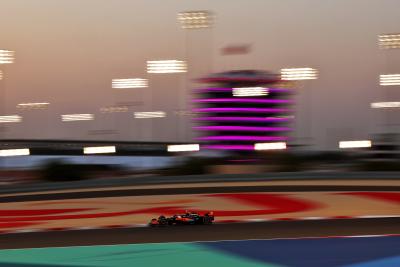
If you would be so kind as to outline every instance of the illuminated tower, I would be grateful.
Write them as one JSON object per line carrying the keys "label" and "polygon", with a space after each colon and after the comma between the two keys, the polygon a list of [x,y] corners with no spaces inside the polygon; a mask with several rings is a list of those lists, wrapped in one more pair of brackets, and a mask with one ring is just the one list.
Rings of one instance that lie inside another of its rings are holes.
{"label": "illuminated tower", "polygon": [[279,75],[263,71],[247,70],[241,70],[213,74],[199,80],[209,85],[205,88],[198,89],[193,100],[195,105],[194,112],[198,114],[194,119],[196,124],[194,128],[199,134],[198,140],[203,144],[201,149],[220,150],[239,152],[269,149],[285,149],[288,138],[289,124],[293,118],[290,106],[294,103],[291,99],[291,89],[281,88],[277,85],[281,82]]}

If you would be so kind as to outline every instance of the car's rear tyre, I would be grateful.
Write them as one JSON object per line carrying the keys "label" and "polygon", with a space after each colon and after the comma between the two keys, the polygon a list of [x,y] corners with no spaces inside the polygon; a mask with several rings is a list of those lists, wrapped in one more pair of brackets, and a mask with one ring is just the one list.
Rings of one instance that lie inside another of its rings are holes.
{"label": "car's rear tyre", "polygon": [[206,216],[203,217],[203,224],[212,224],[212,220],[211,217],[210,217],[206,215]]}

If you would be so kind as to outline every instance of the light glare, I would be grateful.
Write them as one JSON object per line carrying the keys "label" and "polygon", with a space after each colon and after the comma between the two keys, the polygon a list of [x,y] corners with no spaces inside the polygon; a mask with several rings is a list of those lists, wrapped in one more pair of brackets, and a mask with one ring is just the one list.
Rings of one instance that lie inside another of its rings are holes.
{"label": "light glare", "polygon": [[400,48],[400,34],[398,33],[394,34],[385,34],[379,35],[379,47],[382,49],[395,49]]}
{"label": "light glare", "polygon": [[348,148],[369,148],[372,146],[372,142],[369,140],[362,140],[358,141],[340,141],[339,144],[339,148],[345,149]]}
{"label": "light glare", "polygon": [[258,87],[243,87],[241,88],[233,88],[232,92],[233,96],[238,97],[257,96],[264,96],[269,94],[269,92],[268,88]]}
{"label": "light glare", "polygon": [[185,61],[175,60],[157,60],[155,61],[147,61],[147,72],[150,73],[183,73],[187,71],[187,66]]}
{"label": "light glare", "polygon": [[284,80],[310,80],[317,79],[318,77],[318,72],[316,69],[312,68],[284,68],[286,69],[281,69],[281,79]]}
{"label": "light glare", "polygon": [[0,155],[1,157],[14,156],[23,156],[30,155],[30,149],[26,148],[22,149],[8,149],[0,150]]}
{"label": "light glare", "polygon": [[47,102],[40,102],[38,103],[23,103],[17,104],[17,108],[20,109],[24,110],[41,109],[46,109],[51,104]]}
{"label": "light glare", "polygon": [[100,147],[84,147],[83,151],[85,155],[86,154],[98,154],[115,153],[116,151],[116,147],[114,146],[104,146]]}
{"label": "light glare", "polygon": [[87,121],[94,120],[94,115],[92,114],[66,114],[61,116],[63,122],[78,121]]}
{"label": "light glare", "polygon": [[178,13],[178,20],[181,24],[182,29],[196,29],[207,28],[211,27],[213,19],[212,13],[208,11],[188,11],[186,12],[182,12]]}
{"label": "light glare", "polygon": [[9,64],[14,63],[14,51],[6,50],[0,50],[0,64]]}
{"label": "light glare", "polygon": [[126,106],[112,106],[108,107],[104,107],[100,108],[100,112],[103,113],[122,113],[130,111],[128,110],[130,109]]}
{"label": "light glare", "polygon": [[22,121],[22,117],[18,115],[9,115],[7,116],[0,116],[0,123],[18,123]]}
{"label": "light glare", "polygon": [[371,108],[376,109],[393,109],[400,108],[400,102],[374,102],[376,103],[371,103]]}
{"label": "light glare", "polygon": [[200,145],[198,144],[186,144],[184,145],[168,145],[167,150],[169,152],[188,152],[199,151],[200,149]]}
{"label": "light glare", "polygon": [[147,79],[137,78],[131,78],[127,79],[113,79],[112,82],[112,88],[117,89],[123,89],[142,88],[147,88],[148,86],[148,81]]}
{"label": "light glare", "polygon": [[254,147],[255,150],[283,150],[287,148],[287,146],[285,142],[276,142],[272,143],[256,143]]}
{"label": "light glare", "polygon": [[162,118],[166,117],[166,112],[162,111],[153,111],[151,112],[134,112],[134,117],[138,119],[155,118]]}
{"label": "light glare", "polygon": [[380,85],[383,86],[389,86],[400,85],[400,74],[386,74],[384,75],[380,75]]}

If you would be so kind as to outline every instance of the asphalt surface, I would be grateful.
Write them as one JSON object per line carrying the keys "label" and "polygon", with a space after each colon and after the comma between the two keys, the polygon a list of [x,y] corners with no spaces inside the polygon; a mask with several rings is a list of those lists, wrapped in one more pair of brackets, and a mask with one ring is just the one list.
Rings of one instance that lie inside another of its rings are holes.
{"label": "asphalt surface", "polygon": [[44,193],[32,195],[0,196],[0,203],[31,201],[56,200],[70,199],[93,198],[118,197],[123,196],[134,196],[157,195],[168,195],[191,194],[214,193],[229,193],[252,192],[312,192],[335,191],[387,191],[400,191],[400,186],[339,186],[319,185],[315,186],[305,185],[299,185],[295,186],[244,186],[222,187],[209,187],[187,188],[170,188],[148,189],[133,189],[115,190],[93,191],[72,192],[56,193]]}
{"label": "asphalt surface", "polygon": [[127,228],[92,230],[63,231],[8,234],[0,235],[0,249],[51,247],[78,246],[145,243],[181,242],[196,241],[233,240],[283,238],[314,237],[361,235],[400,234],[400,218],[382,218],[380,219],[351,219],[331,220],[309,221],[290,221],[247,223],[219,224],[209,225],[158,227],[154,228],[149,227],[139,228]]}

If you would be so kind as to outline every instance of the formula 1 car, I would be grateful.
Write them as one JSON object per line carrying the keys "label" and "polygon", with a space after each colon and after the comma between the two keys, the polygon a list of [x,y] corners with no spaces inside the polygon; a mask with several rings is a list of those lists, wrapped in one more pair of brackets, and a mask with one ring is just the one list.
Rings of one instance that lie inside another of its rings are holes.
{"label": "formula 1 car", "polygon": [[152,226],[156,226],[177,225],[189,225],[208,224],[212,224],[214,220],[214,217],[213,212],[209,212],[202,215],[198,213],[194,212],[187,212],[183,214],[177,214],[170,217],[166,217],[162,215],[157,218],[153,218],[148,225]]}

